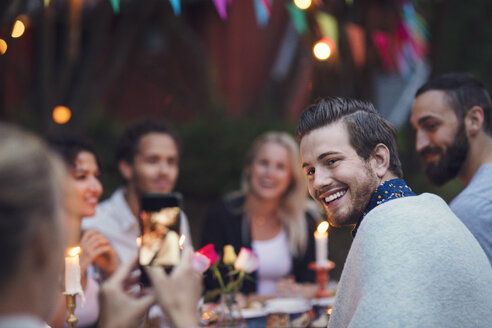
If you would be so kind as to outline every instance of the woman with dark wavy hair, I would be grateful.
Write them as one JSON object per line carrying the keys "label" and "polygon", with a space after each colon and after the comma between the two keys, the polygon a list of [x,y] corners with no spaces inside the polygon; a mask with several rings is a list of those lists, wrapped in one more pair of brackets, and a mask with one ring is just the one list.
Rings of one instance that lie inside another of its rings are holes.
{"label": "woman with dark wavy hair", "polygon": [[[55,152],[59,154],[66,164],[68,172],[65,187],[65,201],[68,247],[80,246],[82,250],[80,255],[81,279],[82,287],[86,298],[83,306],[78,306],[75,313],[78,319],[78,327],[90,327],[96,325],[99,315],[99,307],[98,296],[99,286],[97,274],[102,274],[104,278],[111,276],[118,266],[118,260],[114,249],[104,236],[94,229],[81,234],[81,226],[82,218],[94,215],[98,202],[103,190],[100,180],[100,165],[94,148],[91,142],[81,137],[65,135],[61,136],[48,137],[48,143]],[[66,315],[65,302],[61,302],[59,314],[55,319],[54,326],[59,326]],[[92,266],[97,267],[97,272],[93,270]]]}

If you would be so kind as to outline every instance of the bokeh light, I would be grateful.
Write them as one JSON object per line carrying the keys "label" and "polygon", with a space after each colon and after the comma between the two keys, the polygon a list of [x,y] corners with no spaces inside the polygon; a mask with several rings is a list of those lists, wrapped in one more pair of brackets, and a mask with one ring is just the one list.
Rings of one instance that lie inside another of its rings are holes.
{"label": "bokeh light", "polygon": [[332,44],[328,38],[323,38],[317,42],[313,47],[313,53],[315,57],[319,60],[326,60],[331,56],[333,47]]}
{"label": "bokeh light", "polygon": [[0,55],[6,54],[4,53],[6,52],[8,47],[7,48],[7,44],[5,40],[1,39],[0,40]]}
{"label": "bokeh light", "polygon": [[54,109],[52,114],[54,122],[58,124],[64,124],[68,122],[70,120],[71,116],[71,112],[69,108],[65,106],[56,106]]}
{"label": "bokeh light", "polygon": [[294,3],[299,9],[303,10],[307,9],[311,6],[312,2],[311,0],[294,0]]}
{"label": "bokeh light", "polygon": [[12,38],[18,38],[24,34],[25,30],[25,24],[19,19],[17,19],[14,24],[13,29],[12,27],[12,32],[11,34]]}

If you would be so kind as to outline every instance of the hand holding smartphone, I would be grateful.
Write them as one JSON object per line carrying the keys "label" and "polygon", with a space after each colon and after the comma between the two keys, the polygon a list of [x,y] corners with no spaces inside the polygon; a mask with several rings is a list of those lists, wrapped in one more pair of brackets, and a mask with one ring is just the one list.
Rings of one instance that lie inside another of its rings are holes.
{"label": "hand holding smartphone", "polygon": [[[139,266],[159,266],[169,271],[180,262],[180,218],[181,196],[177,193],[169,194],[145,194],[141,199],[141,204],[140,223],[141,231],[139,251]],[[141,280],[144,286],[149,286],[150,284],[144,270],[141,270]]]}

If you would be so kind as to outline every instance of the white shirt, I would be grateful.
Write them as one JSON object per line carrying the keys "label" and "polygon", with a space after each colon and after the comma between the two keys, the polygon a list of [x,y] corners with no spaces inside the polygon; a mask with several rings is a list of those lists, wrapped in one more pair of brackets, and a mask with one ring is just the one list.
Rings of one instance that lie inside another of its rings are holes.
{"label": "white shirt", "polygon": [[276,285],[278,280],[287,277],[292,267],[292,259],[289,250],[287,236],[283,228],[274,238],[267,240],[252,240],[252,250],[258,255],[259,261],[259,265],[257,273],[257,293],[261,295],[274,295],[276,291]]}
{"label": "white shirt", "polygon": [[[92,217],[84,218],[82,222],[82,230],[96,229],[107,238],[114,248],[121,262],[125,262],[131,259],[138,251],[136,240],[140,233],[140,229],[138,219],[134,216],[125,199],[124,194],[124,189],[119,188],[107,199],[99,204],[96,209],[96,214]],[[185,243],[191,247],[191,236],[189,230],[189,226],[187,218],[182,210],[180,213],[180,233],[185,235]]]}

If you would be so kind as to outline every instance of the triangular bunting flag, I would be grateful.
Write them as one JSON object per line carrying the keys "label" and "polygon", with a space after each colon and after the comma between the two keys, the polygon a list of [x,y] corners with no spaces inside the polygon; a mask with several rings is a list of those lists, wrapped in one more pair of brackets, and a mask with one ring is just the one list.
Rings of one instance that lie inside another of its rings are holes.
{"label": "triangular bunting flag", "polygon": [[115,13],[119,13],[120,7],[120,0],[110,0],[111,6],[112,4],[113,12]]}
{"label": "triangular bunting flag", "polygon": [[364,66],[365,62],[366,55],[365,42],[365,36],[364,29],[358,25],[352,23],[348,23],[345,27],[352,55],[353,61],[356,67],[360,67]]}
{"label": "triangular bunting flag", "polygon": [[338,26],[337,21],[335,17],[329,14],[322,12],[318,12],[316,15],[316,19],[321,32],[322,36],[330,38],[335,44],[335,45],[338,49]]}
{"label": "triangular bunting flag", "polygon": [[180,15],[181,7],[181,5],[180,0],[169,0],[172,7],[175,15]]}
{"label": "triangular bunting flag", "polygon": [[390,50],[389,40],[389,36],[385,33],[381,31],[374,31],[372,34],[372,38],[375,45],[379,53],[382,63],[382,65],[386,72],[393,72],[393,67]]}
{"label": "triangular bunting flag", "polygon": [[270,16],[271,10],[271,1],[273,0],[253,0],[254,2],[254,7],[255,9],[257,22],[259,26],[264,27],[268,22]]}
{"label": "triangular bunting flag", "polygon": [[303,10],[301,10],[297,7],[291,2],[290,2],[286,5],[291,18],[291,19],[298,34],[304,34],[308,29],[305,13]]}
{"label": "triangular bunting flag", "polygon": [[220,17],[223,20],[227,18],[227,13],[226,8],[228,0],[214,0],[214,3]]}
{"label": "triangular bunting flag", "polygon": [[264,7],[268,13],[269,16],[271,13],[271,1],[273,0],[262,0],[262,3]]}

